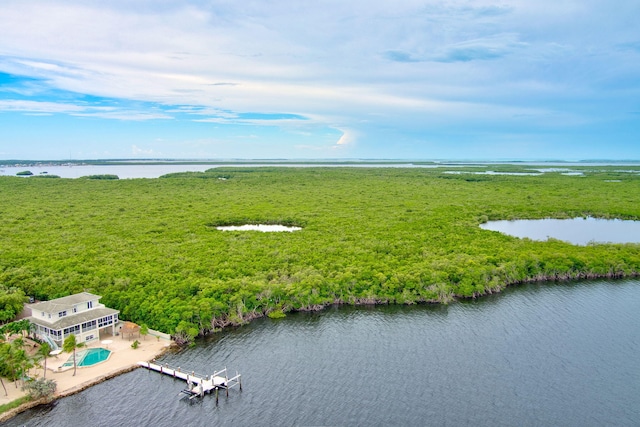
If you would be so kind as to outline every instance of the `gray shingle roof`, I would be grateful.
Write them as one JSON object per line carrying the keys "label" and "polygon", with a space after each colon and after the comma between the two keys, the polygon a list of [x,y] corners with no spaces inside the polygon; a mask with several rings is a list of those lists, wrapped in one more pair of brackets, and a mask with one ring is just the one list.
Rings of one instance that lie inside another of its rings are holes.
{"label": "gray shingle roof", "polygon": [[78,313],[68,315],[59,319],[54,322],[50,323],[44,319],[32,317],[29,317],[28,320],[39,325],[56,330],[61,329],[80,324],[110,315],[119,313],[119,311],[111,308],[97,308],[95,309],[88,310]]}
{"label": "gray shingle roof", "polygon": [[102,297],[86,292],[82,292],[82,293],[70,295],[65,297],[60,298],[28,305],[28,307],[32,309],[32,312],[37,311],[43,311],[47,313],[57,313],[66,310],[70,310],[75,305],[98,300]]}

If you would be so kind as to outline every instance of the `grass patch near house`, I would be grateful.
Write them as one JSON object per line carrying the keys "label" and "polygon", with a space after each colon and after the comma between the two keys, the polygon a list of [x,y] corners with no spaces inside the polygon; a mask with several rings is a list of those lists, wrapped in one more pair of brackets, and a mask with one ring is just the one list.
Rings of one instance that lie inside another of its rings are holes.
{"label": "grass patch near house", "polygon": [[29,402],[32,399],[28,396],[24,396],[5,404],[0,405],[0,414],[7,412],[20,406],[25,403]]}

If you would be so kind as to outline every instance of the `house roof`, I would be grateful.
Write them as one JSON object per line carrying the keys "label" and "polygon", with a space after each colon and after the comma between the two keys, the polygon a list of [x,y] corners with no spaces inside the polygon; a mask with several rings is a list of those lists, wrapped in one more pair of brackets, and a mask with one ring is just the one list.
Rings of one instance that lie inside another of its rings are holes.
{"label": "house roof", "polygon": [[118,309],[104,308],[97,308],[80,312],[78,313],[68,315],[59,319],[54,322],[47,322],[45,319],[33,317],[29,317],[28,320],[39,325],[55,330],[62,329],[94,320],[110,315],[119,313]]}
{"label": "house roof", "polygon": [[98,300],[102,297],[86,292],[75,294],[60,298],[28,305],[27,305],[32,311],[42,311],[48,313],[58,313],[58,312],[71,309],[75,305]]}

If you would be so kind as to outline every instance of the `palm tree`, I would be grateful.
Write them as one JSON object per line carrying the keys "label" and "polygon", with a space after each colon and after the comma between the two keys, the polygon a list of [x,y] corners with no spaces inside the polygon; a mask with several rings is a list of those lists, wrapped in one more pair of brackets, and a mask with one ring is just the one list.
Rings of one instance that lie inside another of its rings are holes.
{"label": "palm tree", "polygon": [[31,363],[24,348],[24,340],[21,338],[17,338],[10,344],[8,356],[5,362],[7,363],[9,369],[12,374],[12,378],[17,389],[18,386],[18,380],[21,378],[24,384],[24,376],[30,367]]}
{"label": "palm tree", "polygon": [[19,333],[24,337],[28,337],[30,334],[33,327],[33,325],[30,321],[26,319],[21,319],[23,320],[16,321],[16,326],[17,332],[15,333]]}
{"label": "palm tree", "polygon": [[35,357],[39,360],[44,360],[44,365],[43,378],[46,378],[46,371],[47,367],[46,362],[50,352],[51,352],[51,348],[48,343],[42,343],[38,349],[36,355],[35,353]]}
{"label": "palm tree", "polygon": [[63,342],[63,350],[66,352],[73,352],[73,359],[74,371],[73,376],[75,376],[77,368],[76,361],[76,349],[84,346],[84,343],[78,343],[74,334],[70,334]]}

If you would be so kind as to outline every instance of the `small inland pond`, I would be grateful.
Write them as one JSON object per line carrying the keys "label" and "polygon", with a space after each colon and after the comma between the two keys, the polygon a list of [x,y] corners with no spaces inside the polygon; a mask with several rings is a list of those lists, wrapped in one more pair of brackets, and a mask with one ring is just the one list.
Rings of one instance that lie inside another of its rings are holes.
{"label": "small inland pond", "polygon": [[159,362],[203,373],[224,368],[242,373],[243,392],[232,388],[228,398],[222,394],[217,407],[213,395],[191,401],[178,398],[186,383],[140,368],[52,404],[28,411],[7,422],[8,426],[92,425],[197,426],[221,425],[230,426],[366,425],[531,426],[640,425],[640,279],[551,283],[535,283],[507,288],[503,293],[445,305],[334,307],[321,312],[291,314],[280,320],[261,318],[245,326],[216,334],[177,354],[166,354]]}
{"label": "small inland pond", "polygon": [[298,231],[302,229],[301,227],[289,226],[282,225],[276,224],[245,224],[236,226],[232,225],[228,226],[220,226],[216,227],[217,230],[224,231],[249,231],[272,232],[289,232]]}

